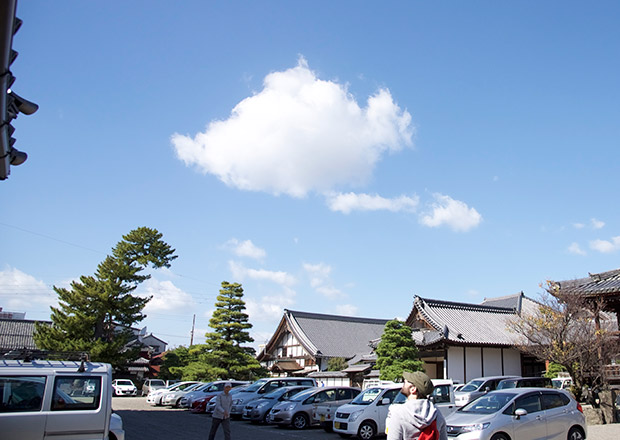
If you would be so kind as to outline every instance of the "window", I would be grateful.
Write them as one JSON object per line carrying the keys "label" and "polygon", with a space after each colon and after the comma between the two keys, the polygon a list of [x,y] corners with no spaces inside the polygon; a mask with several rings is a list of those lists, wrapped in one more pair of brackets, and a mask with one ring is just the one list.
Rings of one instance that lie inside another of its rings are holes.
{"label": "window", "polygon": [[435,403],[439,403],[450,402],[450,390],[451,386],[449,385],[441,385],[435,387],[432,394],[434,402]]}
{"label": "window", "polygon": [[540,398],[538,394],[530,394],[532,395],[527,395],[519,398],[515,400],[513,407],[512,414],[518,409],[522,409],[526,410],[528,414],[529,414],[541,411],[541,405]]}
{"label": "window", "polygon": [[55,378],[51,410],[54,411],[65,411],[88,410],[98,409],[101,395],[101,377],[91,376],[63,376]]}
{"label": "window", "polygon": [[353,398],[351,389],[338,389],[337,392],[336,400],[342,400],[351,399]]}
{"label": "window", "polygon": [[44,393],[46,380],[45,376],[23,376],[19,377],[0,377],[0,413],[9,412],[18,412],[41,411],[41,407]]}
{"label": "window", "polygon": [[544,409],[551,409],[567,405],[571,401],[568,397],[562,394],[558,393],[542,393],[542,401]]}

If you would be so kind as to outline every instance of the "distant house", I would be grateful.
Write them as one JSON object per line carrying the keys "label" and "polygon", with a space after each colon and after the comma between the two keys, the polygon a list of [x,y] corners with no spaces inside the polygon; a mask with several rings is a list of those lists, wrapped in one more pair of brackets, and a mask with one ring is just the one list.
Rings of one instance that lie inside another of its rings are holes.
{"label": "distant house", "polygon": [[275,375],[307,375],[314,372],[326,371],[329,358],[341,357],[347,360],[355,358],[360,360],[365,355],[369,355],[373,352],[369,342],[381,337],[387,319],[379,319],[352,317],[286,310],[274,334],[256,358]]}
{"label": "distant house", "polygon": [[476,304],[436,300],[415,296],[413,307],[405,323],[413,329],[412,336],[417,345],[427,373],[432,378],[450,378],[455,381],[466,382],[476,377],[495,375],[518,375],[531,376],[538,375],[546,369],[544,363],[523,354],[514,347],[518,337],[507,329],[508,322],[522,313],[531,313],[538,307],[537,303],[521,293],[499,298],[486,299],[482,304]]}
{"label": "distant house", "polygon": [[15,350],[20,350],[24,349],[29,350],[34,350],[38,349],[34,341],[33,335],[35,328],[35,323],[39,322],[50,325],[53,324],[49,321],[42,321],[28,320],[21,318],[16,319],[0,319],[0,354],[6,353]]}

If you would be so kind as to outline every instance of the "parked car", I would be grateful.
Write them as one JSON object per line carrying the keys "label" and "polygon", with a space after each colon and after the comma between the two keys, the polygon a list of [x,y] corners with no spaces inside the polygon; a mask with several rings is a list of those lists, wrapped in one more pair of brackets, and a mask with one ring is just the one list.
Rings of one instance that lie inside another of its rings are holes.
{"label": "parked car", "polygon": [[146,396],[149,392],[153,390],[166,388],[166,384],[163,380],[159,379],[148,379],[143,383],[141,391],[142,396]]}
{"label": "parked car", "polygon": [[162,405],[162,398],[166,393],[174,391],[178,389],[183,389],[200,382],[194,381],[185,381],[183,382],[177,382],[166,388],[153,390],[147,395],[146,402],[154,406]]}
{"label": "parked car", "polygon": [[113,395],[116,396],[137,396],[137,388],[131,380],[127,379],[116,379],[112,381]]}
{"label": "parked car", "polygon": [[557,377],[553,379],[552,380],[552,386],[557,389],[570,389],[570,388],[573,384],[572,379],[569,377]]}
{"label": "parked car", "polygon": [[492,376],[488,377],[482,377],[471,380],[465,386],[455,393],[455,403],[457,407],[463,406],[490,391],[495,390],[500,381],[506,379],[516,378],[519,376]]}
{"label": "parked car", "polygon": [[205,383],[199,382],[192,385],[185,387],[180,387],[174,390],[164,393],[162,399],[161,398],[162,405],[167,406],[178,407],[182,398],[184,397],[184,395],[206,384]]}
{"label": "parked car", "polygon": [[[342,436],[350,436],[355,435],[362,440],[370,440],[378,434],[385,432],[385,421],[391,404],[401,404],[406,401],[406,397],[400,393],[403,384],[393,384],[369,388],[359,395],[350,403],[337,408],[333,420],[333,430]],[[451,380],[433,379],[432,381],[435,386],[432,398],[439,411],[446,417],[456,410]]]}
{"label": "parked car", "polygon": [[216,381],[207,383],[186,393],[181,399],[179,406],[185,408],[191,408],[193,401],[207,396],[213,397],[223,392],[225,383],[230,383],[233,389],[241,385],[245,385],[250,383],[246,381],[226,380],[218,380]]}
{"label": "parked car", "polygon": [[300,392],[293,396],[287,401],[276,404],[270,411],[266,419],[267,423],[272,423],[287,426],[291,426],[297,429],[304,429],[308,427],[313,423],[312,414],[314,407],[324,402],[349,402],[362,391],[356,387],[331,386],[329,387],[314,387]]}
{"label": "parked car", "polygon": [[507,379],[500,381],[496,389],[497,390],[515,388],[535,387],[548,388],[553,388],[551,379],[544,377],[525,377],[527,378],[520,377],[522,378]]}
{"label": "parked car", "polygon": [[[209,415],[213,413],[215,406],[215,400],[212,396],[196,399],[192,404],[191,412],[196,413],[205,413]],[[236,396],[251,385],[241,385],[231,390],[230,393],[234,401]]]}
{"label": "parked car", "polygon": [[264,395],[260,398],[250,402],[245,406],[243,414],[243,419],[248,420],[254,423],[264,423],[269,412],[275,405],[281,402],[286,401],[299,392],[311,387],[308,386],[287,386],[285,387],[281,387],[271,392]]}
{"label": "parked car", "polygon": [[448,436],[452,438],[472,440],[526,439],[535,439],[582,440],[586,438],[587,428],[582,408],[569,393],[563,390],[532,388],[515,388],[490,392],[460,408],[446,419]]}
{"label": "parked car", "polygon": [[316,380],[312,378],[298,377],[285,377],[281,378],[267,378],[259,379],[234,397],[231,413],[231,417],[240,418],[242,417],[244,407],[250,402],[278,388],[285,386],[317,386]]}
{"label": "parked car", "polygon": [[31,361],[17,360],[0,360],[0,437],[4,440],[16,440],[66,437],[68,431],[76,438],[87,438],[95,440],[125,440],[121,417],[112,413],[112,367],[107,363],[36,360]]}

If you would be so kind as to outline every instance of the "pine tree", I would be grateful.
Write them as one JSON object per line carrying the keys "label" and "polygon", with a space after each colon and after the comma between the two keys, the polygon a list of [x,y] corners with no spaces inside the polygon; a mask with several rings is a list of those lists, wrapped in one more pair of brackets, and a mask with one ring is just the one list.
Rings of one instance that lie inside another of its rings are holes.
{"label": "pine tree", "polygon": [[108,255],[98,266],[94,276],[81,276],[79,281],[72,282],[69,289],[53,286],[59,298],[59,308],[51,307],[52,326],[37,324],[34,336],[35,342],[39,348],[54,351],[88,351],[92,360],[112,363],[115,368],[120,368],[137,353],[124,347],[133,336],[129,328],[146,317],[141,311],[152,297],[144,298],[137,297],[131,294],[140,283],[150,278],[149,274],[142,274],[143,270],[150,266],[157,268],[170,267],[171,261],[177,258],[169,245],[162,241],[162,234],[156,230],[145,227],[141,227],[128,233],[112,250],[112,255]]}
{"label": "pine tree", "polygon": [[[209,324],[215,331],[206,333],[205,354],[206,365],[203,366],[204,372],[221,378],[242,379],[251,379],[258,375],[265,374],[264,370],[255,358],[254,348],[242,346],[241,344],[254,342],[248,331],[252,326],[245,311],[245,303],[243,299],[243,287],[237,283],[229,283],[224,281],[215,305],[215,310]],[[195,370],[199,366],[195,365],[191,370]]]}
{"label": "pine tree", "polygon": [[391,320],[386,323],[381,340],[376,349],[377,359],[376,365],[380,372],[380,379],[394,381],[398,382],[402,380],[402,375],[403,371],[423,371],[423,361],[419,360],[418,350],[412,338],[412,329],[403,322],[398,320]]}

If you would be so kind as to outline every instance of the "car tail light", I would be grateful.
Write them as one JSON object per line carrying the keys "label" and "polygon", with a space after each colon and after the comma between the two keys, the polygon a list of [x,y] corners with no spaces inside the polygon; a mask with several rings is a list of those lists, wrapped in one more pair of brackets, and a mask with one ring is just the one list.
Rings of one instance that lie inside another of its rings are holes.
{"label": "car tail light", "polygon": [[583,413],[583,409],[580,403],[577,402],[577,410],[581,412],[582,413]]}

